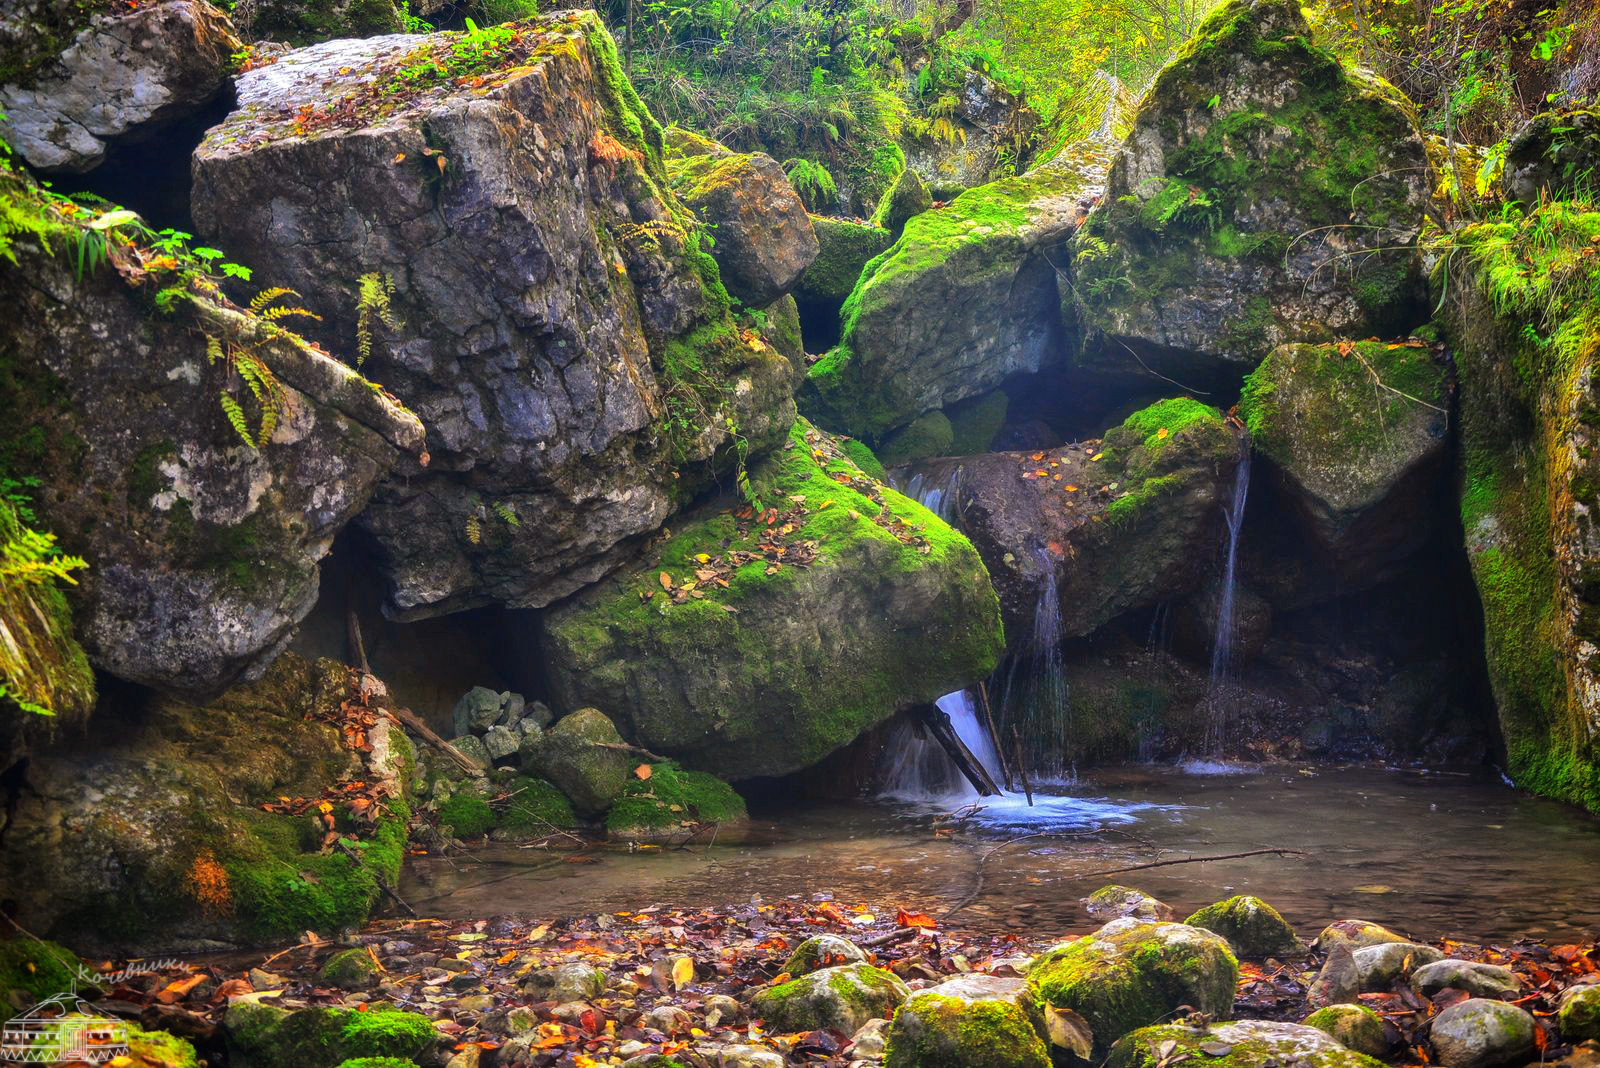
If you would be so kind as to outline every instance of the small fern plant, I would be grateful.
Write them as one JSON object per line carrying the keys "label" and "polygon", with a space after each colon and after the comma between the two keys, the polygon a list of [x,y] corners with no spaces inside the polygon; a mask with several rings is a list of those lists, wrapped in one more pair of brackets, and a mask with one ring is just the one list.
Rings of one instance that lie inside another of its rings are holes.
{"label": "small fern plant", "polygon": [[207,335],[207,363],[223,365],[244,386],[260,413],[258,422],[253,431],[241,400],[226,388],[219,393],[221,407],[228,422],[246,445],[253,449],[260,448],[269,440],[278,423],[286,394],[284,388],[263,358],[263,343],[289,334],[281,322],[292,317],[321,318],[303,307],[279,303],[285,297],[299,297],[298,293],[285,287],[272,287],[259,292],[250,304],[250,310],[263,327],[262,336],[247,344]]}
{"label": "small fern plant", "polygon": [[833,176],[822,164],[803,158],[793,158],[785,163],[785,172],[791,184],[808,209],[817,211],[831,204],[837,198],[837,188]]}
{"label": "small fern plant", "polygon": [[403,325],[392,305],[395,287],[392,277],[385,272],[374,271],[363,275],[358,279],[357,322],[357,370],[361,369],[372,353],[375,326],[380,323],[392,332],[402,329]]}

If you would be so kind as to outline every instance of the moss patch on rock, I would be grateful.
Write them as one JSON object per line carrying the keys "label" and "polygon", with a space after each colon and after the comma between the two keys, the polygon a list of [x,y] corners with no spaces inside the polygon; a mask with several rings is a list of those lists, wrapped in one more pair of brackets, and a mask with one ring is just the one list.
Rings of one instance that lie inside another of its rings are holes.
{"label": "moss patch on rock", "polygon": [[506,785],[505,792],[511,795],[501,812],[497,813],[496,828],[513,837],[541,836],[556,830],[570,829],[578,825],[578,819],[568,798],[550,782],[530,776],[519,776]]}
{"label": "moss patch on rock", "polygon": [[648,837],[692,830],[700,824],[719,824],[744,820],[747,814],[743,799],[727,783],[705,772],[687,771],[670,762],[648,765],[651,772],[649,779],[633,778],[607,814],[606,827],[616,837]]}
{"label": "moss patch on rock", "polygon": [[223,1026],[232,1063],[245,1068],[333,1068],[348,1060],[363,1058],[392,1058],[402,1061],[419,1060],[439,1043],[441,1037],[427,1017],[380,1004],[365,1012],[336,1008],[308,1008],[289,1013],[274,1007],[244,1003],[228,1009]]}
{"label": "moss patch on rock", "polygon": [[820,245],[819,255],[802,275],[796,290],[796,297],[811,304],[840,306],[855,287],[866,265],[893,244],[895,237],[884,227],[822,216],[812,215],[811,221]]}
{"label": "moss patch on rock", "polygon": [[1106,1063],[1107,1068],[1156,1068],[1162,1062],[1167,1042],[1175,1043],[1175,1051],[1216,1068],[1262,1068],[1287,1062],[1308,1068],[1377,1068],[1382,1062],[1345,1048],[1318,1029],[1294,1024],[1246,1020],[1211,1024],[1203,1029],[1176,1024],[1145,1028],[1131,1033],[1115,1044]]}
{"label": "moss patch on rock", "polygon": [[1293,929],[1273,907],[1260,899],[1249,895],[1240,895],[1202,908],[1183,921],[1187,925],[1202,928],[1224,936],[1237,956],[1254,958],[1301,953],[1302,947]]}
{"label": "moss patch on rock", "polygon": [[73,980],[82,972],[82,964],[75,954],[56,943],[25,938],[0,942],[0,992],[20,990],[25,992],[35,1001],[73,990]]}
{"label": "moss patch on rock", "polygon": [[950,419],[941,411],[925,413],[884,440],[876,452],[879,461],[888,469],[926,458],[950,454],[954,439],[954,431]]}
{"label": "moss patch on rock", "polygon": [[990,1068],[1049,1068],[1049,1051],[1025,1013],[1015,1001],[998,998],[975,1000],[941,995],[937,989],[915,993],[896,1014],[888,1037],[886,1068],[967,1068],[980,1064]]}
{"label": "moss patch on rock", "polygon": [[496,823],[495,813],[488,803],[481,798],[463,795],[450,797],[439,809],[439,825],[459,838],[477,838],[488,832]]}
{"label": "moss patch on rock", "polygon": [[751,1014],[762,1019],[768,1030],[792,1032],[834,1027],[851,1035],[872,1018],[891,1018],[910,993],[906,985],[892,973],[863,962],[820,969],[800,978],[757,993],[751,1002]]}

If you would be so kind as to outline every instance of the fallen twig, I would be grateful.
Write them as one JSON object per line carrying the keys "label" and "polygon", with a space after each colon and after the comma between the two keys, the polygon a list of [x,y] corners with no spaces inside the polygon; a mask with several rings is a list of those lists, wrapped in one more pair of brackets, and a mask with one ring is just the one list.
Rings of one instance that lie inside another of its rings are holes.
{"label": "fallen twig", "polygon": [[366,869],[380,889],[390,898],[409,916],[413,918],[418,918],[418,914],[379,873],[367,866],[358,853],[347,845],[341,840],[336,840],[334,844],[337,849],[346,855],[359,867]]}
{"label": "fallen twig", "polygon": [[1213,856],[1185,858],[1159,861],[1125,867],[1078,874],[1066,877],[1072,880],[1084,879],[1174,865],[1236,859],[1262,855],[1308,855],[1306,851],[1293,849],[1277,848],[1270,848]]}

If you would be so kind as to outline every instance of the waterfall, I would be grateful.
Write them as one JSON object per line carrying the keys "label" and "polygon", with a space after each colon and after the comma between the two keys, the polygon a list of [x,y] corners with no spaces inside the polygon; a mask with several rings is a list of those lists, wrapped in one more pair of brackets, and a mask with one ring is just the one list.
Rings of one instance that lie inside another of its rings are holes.
{"label": "waterfall", "polygon": [[[980,795],[954,765],[941,747],[909,721],[897,726],[889,742],[889,758],[884,770],[882,796],[896,800],[959,804],[980,800]],[[969,691],[958,691],[939,698],[935,705],[949,717],[956,733],[969,750],[997,782],[1004,782],[1000,761],[988,732],[980,720],[976,703]]]}
{"label": "waterfall", "polygon": [[1044,579],[1035,608],[1032,632],[1026,650],[1013,658],[997,702],[1006,710],[1005,716],[1028,741],[1034,752],[1029,771],[1041,778],[1061,778],[1067,775],[1060,756],[1065,750],[1070,724],[1069,692],[1062,650],[1062,630],[1057,568],[1058,562],[1046,549],[1034,550]]}
{"label": "waterfall", "polygon": [[1220,691],[1228,676],[1234,638],[1237,549],[1248,496],[1252,451],[1247,439],[1241,443],[1241,456],[1237,469],[1231,496],[1224,506],[1224,515],[1227,532],[1227,549],[1216,618],[1207,697],[1209,712],[1207,747],[1211,752],[1219,752],[1223,742],[1225,722],[1224,699]]}

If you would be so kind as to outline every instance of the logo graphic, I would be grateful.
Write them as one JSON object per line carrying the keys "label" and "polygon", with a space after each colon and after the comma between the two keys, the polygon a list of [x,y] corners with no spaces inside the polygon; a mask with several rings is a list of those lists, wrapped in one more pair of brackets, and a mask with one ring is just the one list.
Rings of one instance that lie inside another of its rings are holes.
{"label": "logo graphic", "polygon": [[61,1061],[75,1061],[98,1065],[129,1054],[127,1028],[121,1021],[98,1016],[93,1008],[73,994],[54,995],[5,1023],[0,1038],[0,1063],[52,1064]]}
{"label": "logo graphic", "polygon": [[102,1016],[76,993],[79,980],[105,989],[134,976],[156,972],[180,966],[176,959],[148,962],[108,974],[97,974],[79,966],[70,992],[53,995],[5,1023],[0,1031],[0,1064],[51,1064],[69,1062],[101,1065],[129,1055],[128,1030],[123,1021]]}

